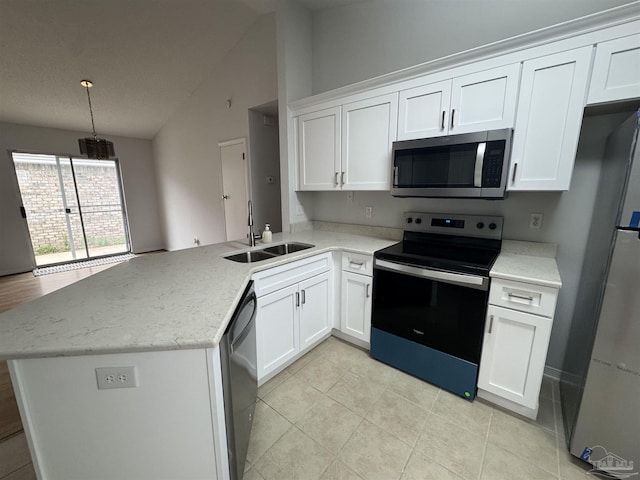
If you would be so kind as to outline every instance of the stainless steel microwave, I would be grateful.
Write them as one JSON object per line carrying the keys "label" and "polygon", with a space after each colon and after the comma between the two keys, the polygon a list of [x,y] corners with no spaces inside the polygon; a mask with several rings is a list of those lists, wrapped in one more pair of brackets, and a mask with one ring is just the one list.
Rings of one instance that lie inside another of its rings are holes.
{"label": "stainless steel microwave", "polygon": [[392,152],[393,164],[391,194],[397,197],[442,197],[500,199],[504,199],[512,134],[512,129],[503,129],[482,132],[413,140],[394,142]]}

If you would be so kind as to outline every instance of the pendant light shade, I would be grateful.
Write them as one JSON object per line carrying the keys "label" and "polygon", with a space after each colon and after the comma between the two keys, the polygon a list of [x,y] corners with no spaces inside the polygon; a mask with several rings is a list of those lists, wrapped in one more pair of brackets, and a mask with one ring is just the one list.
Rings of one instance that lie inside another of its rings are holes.
{"label": "pendant light shade", "polygon": [[86,88],[92,126],[92,133],[93,137],[86,137],[78,140],[81,155],[85,155],[89,158],[98,159],[107,159],[115,157],[115,153],[113,143],[104,139],[98,138],[95,129],[92,107],[89,90],[94,84],[89,80],[81,80],[81,85]]}

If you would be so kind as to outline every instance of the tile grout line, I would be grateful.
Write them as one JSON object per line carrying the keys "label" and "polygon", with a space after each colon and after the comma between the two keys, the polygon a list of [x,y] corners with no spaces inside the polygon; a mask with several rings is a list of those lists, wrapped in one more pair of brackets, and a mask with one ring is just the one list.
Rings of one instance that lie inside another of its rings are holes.
{"label": "tile grout line", "polygon": [[492,410],[491,412],[488,427],[485,435],[485,439],[483,453],[481,461],[481,467],[477,479],[480,480],[484,471],[485,465],[486,456],[488,445],[488,443],[494,416],[494,412]]}

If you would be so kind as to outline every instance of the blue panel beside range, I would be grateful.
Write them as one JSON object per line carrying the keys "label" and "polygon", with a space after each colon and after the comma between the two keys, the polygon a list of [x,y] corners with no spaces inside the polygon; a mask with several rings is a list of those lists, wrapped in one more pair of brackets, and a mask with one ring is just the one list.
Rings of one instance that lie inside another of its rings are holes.
{"label": "blue panel beside range", "polygon": [[440,214],[408,212],[404,214],[405,230],[402,242],[375,252],[371,344],[370,356],[470,400],[475,399],[477,378],[488,298],[489,272],[500,251],[503,217]]}

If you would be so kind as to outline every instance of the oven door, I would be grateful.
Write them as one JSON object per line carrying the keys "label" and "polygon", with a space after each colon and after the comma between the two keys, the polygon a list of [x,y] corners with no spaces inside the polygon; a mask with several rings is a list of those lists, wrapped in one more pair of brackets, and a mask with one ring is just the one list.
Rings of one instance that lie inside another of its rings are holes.
{"label": "oven door", "polygon": [[474,364],[479,364],[488,296],[489,279],[485,277],[427,269],[376,259],[374,270],[372,321],[372,327],[391,334]]}

